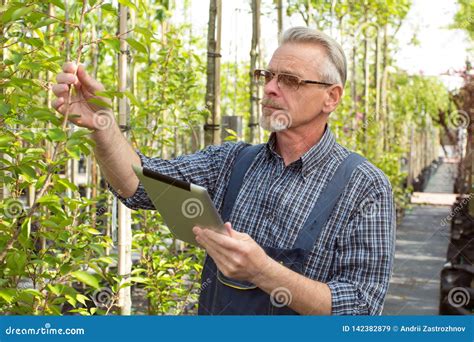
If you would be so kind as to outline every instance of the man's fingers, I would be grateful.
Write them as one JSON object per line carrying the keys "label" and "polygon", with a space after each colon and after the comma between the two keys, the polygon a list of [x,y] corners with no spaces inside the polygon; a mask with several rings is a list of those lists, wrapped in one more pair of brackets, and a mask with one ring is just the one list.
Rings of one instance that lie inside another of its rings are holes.
{"label": "man's fingers", "polygon": [[62,68],[65,73],[75,73],[77,67],[75,63],[73,62],[66,62],[63,66]]}
{"label": "man's fingers", "polygon": [[236,233],[235,229],[234,231],[230,222],[226,222],[224,225],[225,230],[228,236],[233,237],[231,238],[235,238],[236,237]]}
{"label": "man's fingers", "polygon": [[85,69],[83,65],[79,65],[78,69],[77,76],[82,86],[86,88],[92,94],[93,94],[98,91],[103,91],[104,89],[103,85],[88,74]]}
{"label": "man's fingers", "polygon": [[78,79],[74,74],[66,73],[59,73],[56,78],[57,82],[57,83],[70,84],[74,84],[78,83]]}
{"label": "man's fingers", "polygon": [[229,251],[234,250],[238,247],[236,241],[229,237],[219,233],[214,232],[210,230],[207,229],[201,233],[200,236],[203,240],[205,240],[207,244],[212,244],[215,249],[222,250],[223,253],[225,250]]}
{"label": "man's fingers", "polygon": [[68,85],[62,83],[60,84],[54,84],[52,87],[52,92],[58,97],[63,97],[67,96],[69,87],[68,86]]}
{"label": "man's fingers", "polygon": [[52,107],[56,109],[59,112],[64,114],[65,112],[65,107],[67,106],[64,106],[65,102],[64,98],[61,97],[56,99],[52,101]]}
{"label": "man's fingers", "polygon": [[223,250],[209,242],[206,238],[201,236],[198,241],[200,244],[212,258],[215,262],[218,267],[221,271],[227,266],[228,266],[228,257],[225,250]]}

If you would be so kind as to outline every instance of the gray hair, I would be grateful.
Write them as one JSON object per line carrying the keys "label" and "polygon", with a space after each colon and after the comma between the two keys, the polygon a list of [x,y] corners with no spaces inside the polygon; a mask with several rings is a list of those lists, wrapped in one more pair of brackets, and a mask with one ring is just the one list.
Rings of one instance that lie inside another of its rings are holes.
{"label": "gray hair", "polygon": [[327,57],[325,62],[321,71],[321,76],[325,82],[342,84],[344,86],[346,81],[347,73],[347,64],[344,52],[340,44],[332,38],[323,32],[305,27],[294,27],[285,31],[280,38],[280,45],[287,43],[313,43],[324,47],[326,51]]}

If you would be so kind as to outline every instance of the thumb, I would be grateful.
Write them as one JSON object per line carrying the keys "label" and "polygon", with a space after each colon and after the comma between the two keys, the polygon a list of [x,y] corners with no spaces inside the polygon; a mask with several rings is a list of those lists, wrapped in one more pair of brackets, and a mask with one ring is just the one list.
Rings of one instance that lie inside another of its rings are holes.
{"label": "thumb", "polygon": [[85,69],[84,65],[80,64],[78,67],[77,72],[77,76],[82,88],[85,88],[89,93],[94,94],[95,92],[104,90],[104,88],[102,84],[89,75]]}
{"label": "thumb", "polygon": [[227,233],[230,237],[235,238],[237,237],[237,232],[233,229],[231,224],[230,222],[226,222],[224,225]]}

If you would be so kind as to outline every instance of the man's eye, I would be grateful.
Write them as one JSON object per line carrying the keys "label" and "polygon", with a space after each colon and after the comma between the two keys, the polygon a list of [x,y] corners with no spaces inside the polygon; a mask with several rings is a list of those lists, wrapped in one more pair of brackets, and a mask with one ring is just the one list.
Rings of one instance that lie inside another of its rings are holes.
{"label": "man's eye", "polygon": [[298,85],[298,79],[296,77],[288,75],[282,75],[282,82],[287,85],[290,86],[294,86]]}

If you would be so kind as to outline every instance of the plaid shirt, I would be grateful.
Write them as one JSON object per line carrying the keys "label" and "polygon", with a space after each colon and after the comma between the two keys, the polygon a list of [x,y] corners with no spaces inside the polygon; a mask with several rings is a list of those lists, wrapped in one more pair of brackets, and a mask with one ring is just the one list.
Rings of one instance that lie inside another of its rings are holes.
{"label": "plaid shirt", "polygon": [[[328,284],[332,295],[332,314],[357,315],[372,315],[381,314],[393,264],[395,225],[395,213],[391,186],[385,175],[368,161],[364,161],[353,173],[351,178],[327,223],[309,255],[304,268],[304,276]],[[269,140],[258,154],[247,172],[245,179],[235,203],[230,220],[235,230],[249,234],[260,245],[281,248],[291,248],[319,196],[341,162],[350,152],[336,142],[330,128],[326,127],[324,137],[298,160],[286,166],[280,155],[275,152],[275,133],[271,134]],[[181,156],[171,160],[146,157],[137,150],[143,166],[161,173],[205,187],[217,208],[221,209],[235,156],[248,144],[241,142],[233,143],[227,142],[220,146],[210,146],[194,154]],[[135,194],[125,199],[109,186],[110,191],[128,207],[134,209],[155,209],[141,183]]]}

